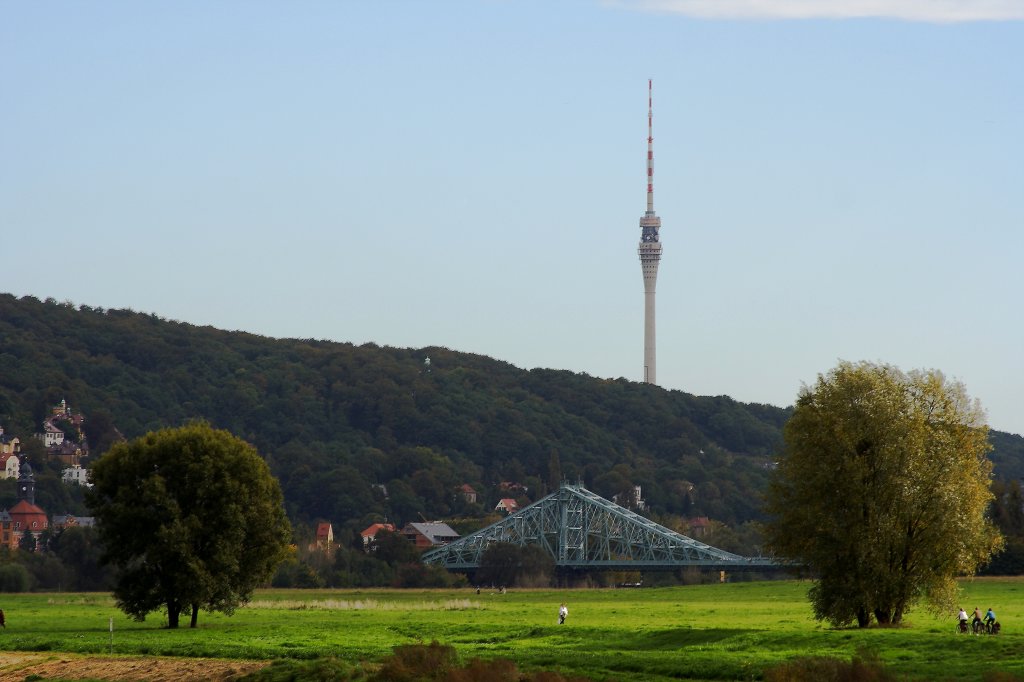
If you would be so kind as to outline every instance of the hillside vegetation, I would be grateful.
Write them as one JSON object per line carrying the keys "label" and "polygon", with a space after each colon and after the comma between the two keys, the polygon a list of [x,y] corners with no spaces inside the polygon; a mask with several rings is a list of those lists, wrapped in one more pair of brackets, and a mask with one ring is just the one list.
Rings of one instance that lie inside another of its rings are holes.
{"label": "hillside vegetation", "polygon": [[[111,424],[128,439],[158,428],[202,418],[255,444],[281,482],[290,518],[302,528],[321,520],[330,520],[339,534],[385,518],[396,523],[438,518],[483,519],[500,497],[518,497],[524,502],[538,499],[564,479],[579,480],[599,494],[627,499],[638,484],[650,515],[664,519],[703,515],[737,528],[760,517],[760,501],[789,411],[778,407],[740,403],[726,396],[701,397],[620,379],[610,380],[550,369],[524,370],[491,358],[442,348],[402,349],[315,340],[276,339],[191,325],[129,310],[109,310],[0,294],[0,426],[24,439],[36,430],[52,405],[64,399],[89,420]],[[996,476],[1018,478],[1024,469],[1024,438],[994,432]],[[454,492],[466,482],[479,492],[479,502],[472,504]],[[527,491],[500,488],[502,482],[520,483]],[[94,445],[94,457],[109,445]]]}

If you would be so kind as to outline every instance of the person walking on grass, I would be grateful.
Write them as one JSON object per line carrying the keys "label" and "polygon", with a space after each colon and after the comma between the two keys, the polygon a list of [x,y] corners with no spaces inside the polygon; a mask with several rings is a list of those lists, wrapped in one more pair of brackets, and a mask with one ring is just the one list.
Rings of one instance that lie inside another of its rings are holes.
{"label": "person walking on grass", "polygon": [[558,621],[559,625],[564,624],[566,618],[568,614],[568,608],[564,602],[559,606],[558,617]]}

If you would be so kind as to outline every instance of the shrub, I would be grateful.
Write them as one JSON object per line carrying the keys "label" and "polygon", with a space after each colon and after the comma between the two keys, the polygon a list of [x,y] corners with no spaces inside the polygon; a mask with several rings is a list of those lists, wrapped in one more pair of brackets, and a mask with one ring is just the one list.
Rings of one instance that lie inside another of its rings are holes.
{"label": "shrub", "polygon": [[372,679],[382,682],[417,682],[431,680],[445,680],[449,672],[455,667],[456,653],[453,647],[433,641],[430,645],[403,645],[394,647],[392,656],[385,661],[376,675]]}
{"label": "shrub", "polygon": [[407,645],[395,647],[393,655],[384,662],[376,675],[370,678],[378,682],[430,682],[443,680],[447,682],[589,682],[585,677],[565,677],[559,673],[543,671],[534,673],[522,673],[512,660],[501,658],[486,660],[475,658],[463,667],[458,666],[455,648],[434,641],[429,645]]}
{"label": "shrub", "polygon": [[805,682],[810,679],[819,682],[896,682],[897,677],[885,668],[875,652],[860,649],[849,662],[827,657],[809,657],[801,658],[767,669],[764,678],[766,682]]}
{"label": "shrub", "polygon": [[0,565],[0,592],[27,592],[31,586],[31,577],[27,569],[20,564],[12,563]]}

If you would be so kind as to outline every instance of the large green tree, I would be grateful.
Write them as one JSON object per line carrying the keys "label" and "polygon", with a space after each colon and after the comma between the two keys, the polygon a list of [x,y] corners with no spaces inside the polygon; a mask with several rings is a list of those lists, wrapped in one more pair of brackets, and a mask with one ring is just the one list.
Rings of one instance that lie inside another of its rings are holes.
{"label": "large green tree", "polygon": [[114,594],[121,610],[141,621],[150,612],[166,607],[170,629],[178,627],[180,613],[191,613],[191,627],[195,627],[199,608],[230,613],[249,598],[253,590],[271,577],[275,568],[285,558],[291,529],[284,512],[279,484],[253,447],[226,431],[216,430],[202,422],[181,427],[156,431],[128,443],[118,443],[90,469],[94,486],[87,495],[104,549],[103,560],[118,567]]}
{"label": "large green tree", "polygon": [[777,554],[805,565],[817,579],[810,592],[815,618],[837,625],[870,625],[873,616],[880,624],[898,624],[909,608],[923,597],[936,609],[952,608],[957,594],[956,576],[974,573],[1001,544],[1001,536],[984,514],[991,497],[987,430],[979,404],[969,399],[962,384],[946,380],[938,370],[905,373],[888,365],[843,362],[800,393],[794,412],[784,429],[786,449],[768,491],[766,509],[771,515],[766,539]]}

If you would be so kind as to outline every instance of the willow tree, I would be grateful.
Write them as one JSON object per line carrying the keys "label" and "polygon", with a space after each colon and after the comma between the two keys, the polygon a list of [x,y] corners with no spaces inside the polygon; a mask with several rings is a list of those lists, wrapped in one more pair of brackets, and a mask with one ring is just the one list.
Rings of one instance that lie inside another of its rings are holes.
{"label": "willow tree", "polygon": [[286,555],[291,533],[278,483],[253,447],[229,433],[201,423],[153,432],[131,442],[115,444],[91,469],[92,488],[87,495],[104,549],[103,561],[118,567],[114,592],[119,608],[140,621],[151,612],[166,607],[169,628],[177,628],[180,614],[191,614],[191,628],[196,626],[199,608],[228,613],[249,599],[254,589],[268,579]]}
{"label": "willow tree", "polygon": [[786,449],[768,490],[766,510],[771,517],[767,530],[768,543],[775,553],[806,566],[815,579],[810,595],[815,617],[841,627],[855,621],[863,628],[876,619],[879,624],[898,624],[910,607],[923,598],[936,609],[952,608],[958,592],[956,577],[976,572],[1002,544],[1001,536],[984,514],[991,497],[988,433],[980,405],[968,397],[962,384],[946,380],[938,370],[905,373],[888,365],[842,362],[813,386],[803,388],[784,431]]}

